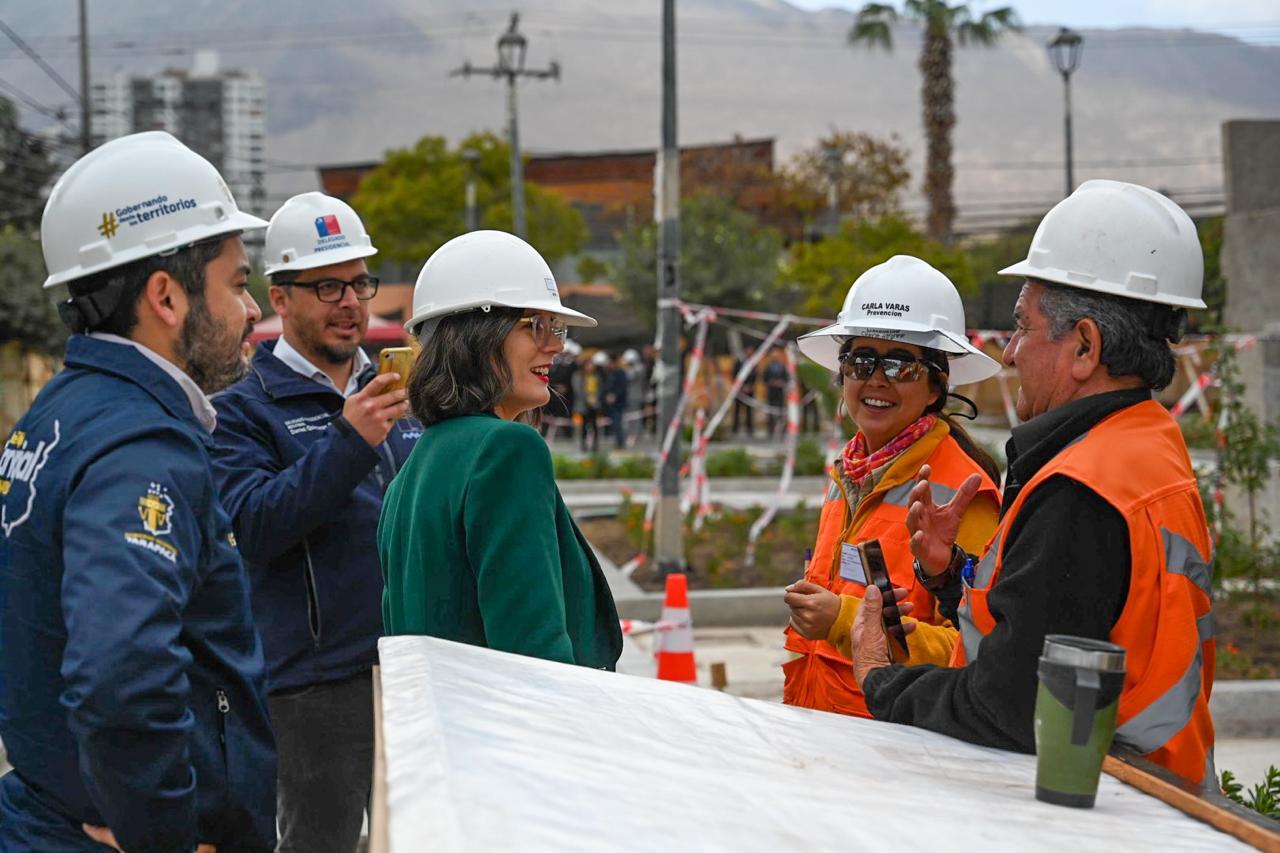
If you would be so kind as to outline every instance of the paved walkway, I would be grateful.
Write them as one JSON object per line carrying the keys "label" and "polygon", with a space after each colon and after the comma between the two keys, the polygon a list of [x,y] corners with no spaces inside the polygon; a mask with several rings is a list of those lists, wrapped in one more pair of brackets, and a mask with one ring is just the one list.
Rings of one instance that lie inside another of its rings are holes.
{"label": "paved walkway", "polygon": [[[780,666],[790,657],[783,647],[783,631],[779,628],[695,628],[695,656],[700,686],[710,687],[710,664],[717,662],[725,663],[728,683],[725,691],[738,696],[777,702],[781,701],[783,680]],[[1280,738],[1223,738],[1215,746],[1215,760],[1219,770],[1228,769],[1248,788],[1262,781],[1270,764],[1280,767]],[[628,639],[618,671],[651,677],[654,673],[651,635]]]}

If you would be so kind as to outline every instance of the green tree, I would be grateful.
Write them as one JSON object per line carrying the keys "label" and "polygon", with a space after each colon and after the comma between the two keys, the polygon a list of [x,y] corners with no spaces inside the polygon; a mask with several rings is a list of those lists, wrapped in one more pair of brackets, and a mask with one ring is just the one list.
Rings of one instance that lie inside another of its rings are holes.
{"label": "green tree", "polygon": [[[477,206],[482,227],[510,231],[513,221],[510,200],[509,147],[498,136],[487,132],[470,136],[452,150],[441,136],[426,136],[411,148],[390,150],[382,165],[365,176],[351,202],[375,237],[382,257],[397,261],[421,265],[437,247],[465,231],[465,187],[468,168],[460,153],[469,147],[480,154],[476,166]],[[577,251],[587,241],[588,231],[581,213],[553,194],[527,182],[525,187],[529,240],[549,262]]]}
{"label": "green tree", "polygon": [[1221,271],[1220,260],[1223,237],[1224,216],[1215,216],[1197,223],[1197,230],[1204,258],[1204,271],[1203,298],[1207,306],[1204,324],[1213,325],[1221,325],[1226,296],[1226,281]]}
{"label": "green tree", "polygon": [[0,165],[0,219],[0,225],[14,225],[23,229],[33,229],[38,227],[44,204],[44,191],[57,168],[49,157],[49,145],[41,138],[27,132],[19,125],[17,111],[11,101],[0,96]]}
{"label": "green tree", "polygon": [[900,210],[900,194],[910,180],[910,172],[907,166],[908,152],[896,135],[884,140],[863,132],[833,130],[810,147],[797,153],[783,174],[791,193],[791,203],[811,216],[818,215],[828,209],[828,192],[834,182],[837,210],[841,217],[860,220],[877,218]]}
{"label": "green tree", "polygon": [[[681,203],[681,247],[679,270],[682,297],[691,302],[730,307],[744,307],[779,310],[789,306],[792,295],[777,287],[779,259],[782,253],[782,238],[776,229],[760,226],[752,216],[737,209],[720,197],[704,194],[683,199]],[[611,269],[620,292],[650,329],[654,328],[656,320],[656,274],[657,228],[651,221],[619,234],[620,256]]]}
{"label": "green tree", "polygon": [[[1262,610],[1265,593],[1263,581],[1276,573],[1280,546],[1266,546],[1264,540],[1270,532],[1266,511],[1258,503],[1271,478],[1273,462],[1280,460],[1280,427],[1264,421],[1246,404],[1244,384],[1240,377],[1238,359],[1232,344],[1220,337],[1215,368],[1221,392],[1220,404],[1224,409],[1224,425],[1222,429],[1221,472],[1225,482],[1239,489],[1245,497],[1245,530],[1234,533],[1246,547],[1228,549],[1228,556],[1243,557],[1243,561],[1220,560],[1222,575],[1244,575],[1250,580],[1256,613],[1248,615],[1255,619]],[[1223,520],[1224,536],[1231,521],[1229,517]],[[1255,641],[1258,624],[1255,620]]]}
{"label": "green tree", "polygon": [[39,241],[10,225],[0,228],[0,341],[18,341],[26,348],[48,354],[61,354],[68,333],[60,320],[50,295],[41,288],[46,272]]}
{"label": "green tree", "polygon": [[[952,189],[953,178],[951,133],[956,122],[954,109],[953,38],[962,46],[973,44],[990,46],[1002,32],[1021,29],[1016,14],[1010,6],[987,12],[976,18],[966,2],[951,6],[941,0],[903,0],[902,11],[904,16],[921,24],[925,31],[918,65],[922,75],[923,122],[926,140],[926,164],[924,191],[928,203],[927,232],[936,241],[950,242],[955,211]],[[867,3],[859,12],[848,34],[849,44],[892,47],[892,25],[900,15],[894,6],[881,3]]]}
{"label": "green tree", "polygon": [[783,271],[783,278],[805,294],[803,312],[820,317],[833,316],[839,309],[852,282],[869,268],[899,254],[911,255],[923,259],[947,275],[964,295],[976,290],[976,282],[967,256],[962,250],[946,246],[917,232],[906,219],[899,215],[889,215],[873,221],[845,223],[836,235],[816,243],[795,245]]}

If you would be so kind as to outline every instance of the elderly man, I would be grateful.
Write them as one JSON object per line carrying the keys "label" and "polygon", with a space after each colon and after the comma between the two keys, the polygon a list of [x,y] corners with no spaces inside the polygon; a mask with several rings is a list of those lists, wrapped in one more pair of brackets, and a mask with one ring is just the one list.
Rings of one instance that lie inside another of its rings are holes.
{"label": "elderly man", "polygon": [[267,657],[268,700],[279,752],[278,802],[282,851],[352,851],[356,847],[371,786],[373,739],[371,671],[381,630],[382,577],[374,540],[385,489],[408,455],[422,428],[406,419],[406,392],[390,388],[396,374],[377,376],[361,346],[379,280],[369,275],[365,259],[376,252],[357,214],[342,201],[314,192],[293,197],[272,217],[265,243],[271,302],[284,324],[281,339],[260,345],[246,378],[213,399],[219,413],[215,458],[220,484],[248,567],[254,610]]}
{"label": "elderly man", "polygon": [[[1178,425],[1151,395],[1171,382],[1175,366],[1169,343],[1181,337],[1186,308],[1201,307],[1203,263],[1194,224],[1176,204],[1143,186],[1091,180],[1045,215],[1026,260],[1001,271],[1026,277],[1015,311],[1016,329],[1003,358],[1021,377],[1016,411],[1023,422],[1010,437],[1001,523],[965,588],[959,611],[961,642],[949,668],[888,665],[879,620],[882,600],[872,588],[853,626],[854,674],[876,719],[921,726],[966,740],[1021,752],[1034,752],[1033,723],[1038,659],[1047,633],[1111,640],[1127,649],[1127,671],[1119,705],[1117,739],[1190,781],[1215,784],[1212,763],[1213,727],[1208,708],[1214,657],[1210,608],[1212,548],[1193,470]],[[967,557],[953,545],[961,511],[977,485],[969,482],[949,504],[935,506],[923,481],[914,488],[908,520],[919,575],[962,574]]]}
{"label": "elderly man", "polygon": [[14,770],[0,781],[0,851],[194,850],[270,850],[275,846],[275,756],[265,702],[262,650],[249,613],[249,590],[229,518],[220,503],[209,456],[216,415],[206,396],[244,374],[248,334],[261,312],[247,291],[248,260],[239,233],[267,223],[240,211],[215,167],[166,133],[149,132],[110,141],[78,160],[55,184],[43,215],[41,237],[49,275],[44,286],[59,295],[59,313],[70,330],[64,369],[44,388],[5,442],[0,474],[0,730]]}

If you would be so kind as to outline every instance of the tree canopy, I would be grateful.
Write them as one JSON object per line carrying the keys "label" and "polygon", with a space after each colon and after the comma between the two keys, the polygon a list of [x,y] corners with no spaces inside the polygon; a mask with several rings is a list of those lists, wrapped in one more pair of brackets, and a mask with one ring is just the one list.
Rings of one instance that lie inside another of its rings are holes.
{"label": "tree canopy", "polygon": [[38,229],[45,199],[44,189],[57,169],[49,156],[49,143],[25,130],[19,125],[17,112],[12,102],[0,96],[0,197],[0,226],[13,225],[23,229]]}
{"label": "tree canopy", "polygon": [[805,313],[821,317],[836,316],[853,281],[869,268],[899,254],[912,255],[929,263],[947,275],[963,296],[975,291],[977,284],[967,256],[962,250],[946,246],[930,239],[915,230],[904,217],[889,215],[876,220],[844,224],[836,235],[815,243],[795,245],[783,271],[784,278],[802,291],[806,296],[802,309]]}
{"label": "tree canopy", "polygon": [[[760,226],[754,218],[716,195],[700,194],[681,200],[681,246],[679,272],[682,298],[691,302],[715,305],[785,310],[794,299],[794,294],[778,287],[778,270],[783,241],[777,229]],[[611,269],[619,291],[648,328],[654,328],[656,319],[656,276],[657,226],[652,221],[626,230],[619,235],[620,256]]]}
{"label": "tree canopy", "polygon": [[[424,136],[412,148],[388,150],[384,163],[365,176],[351,202],[360,215],[384,258],[420,265],[443,243],[465,231],[465,187],[468,168],[461,151],[471,148],[479,155],[475,165],[477,202],[480,227],[511,231],[513,222],[510,198],[509,146],[497,136],[489,132],[472,135],[451,150],[442,136]],[[589,236],[582,215],[556,195],[527,182],[525,188],[529,242],[550,262],[579,250]]]}
{"label": "tree canopy", "polygon": [[64,350],[67,333],[48,294],[41,288],[46,272],[39,241],[9,224],[0,229],[0,341],[19,341],[24,347],[48,354],[59,354]]}

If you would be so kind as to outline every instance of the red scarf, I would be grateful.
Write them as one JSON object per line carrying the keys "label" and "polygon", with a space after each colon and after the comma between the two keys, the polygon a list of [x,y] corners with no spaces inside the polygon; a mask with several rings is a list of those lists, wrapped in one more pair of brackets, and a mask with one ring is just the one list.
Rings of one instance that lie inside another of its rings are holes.
{"label": "red scarf", "polygon": [[865,437],[860,430],[847,444],[842,453],[841,461],[844,474],[856,485],[860,486],[874,470],[913,444],[930,431],[937,421],[937,415],[932,413],[924,415],[908,426],[884,446],[872,453],[868,453]]}

